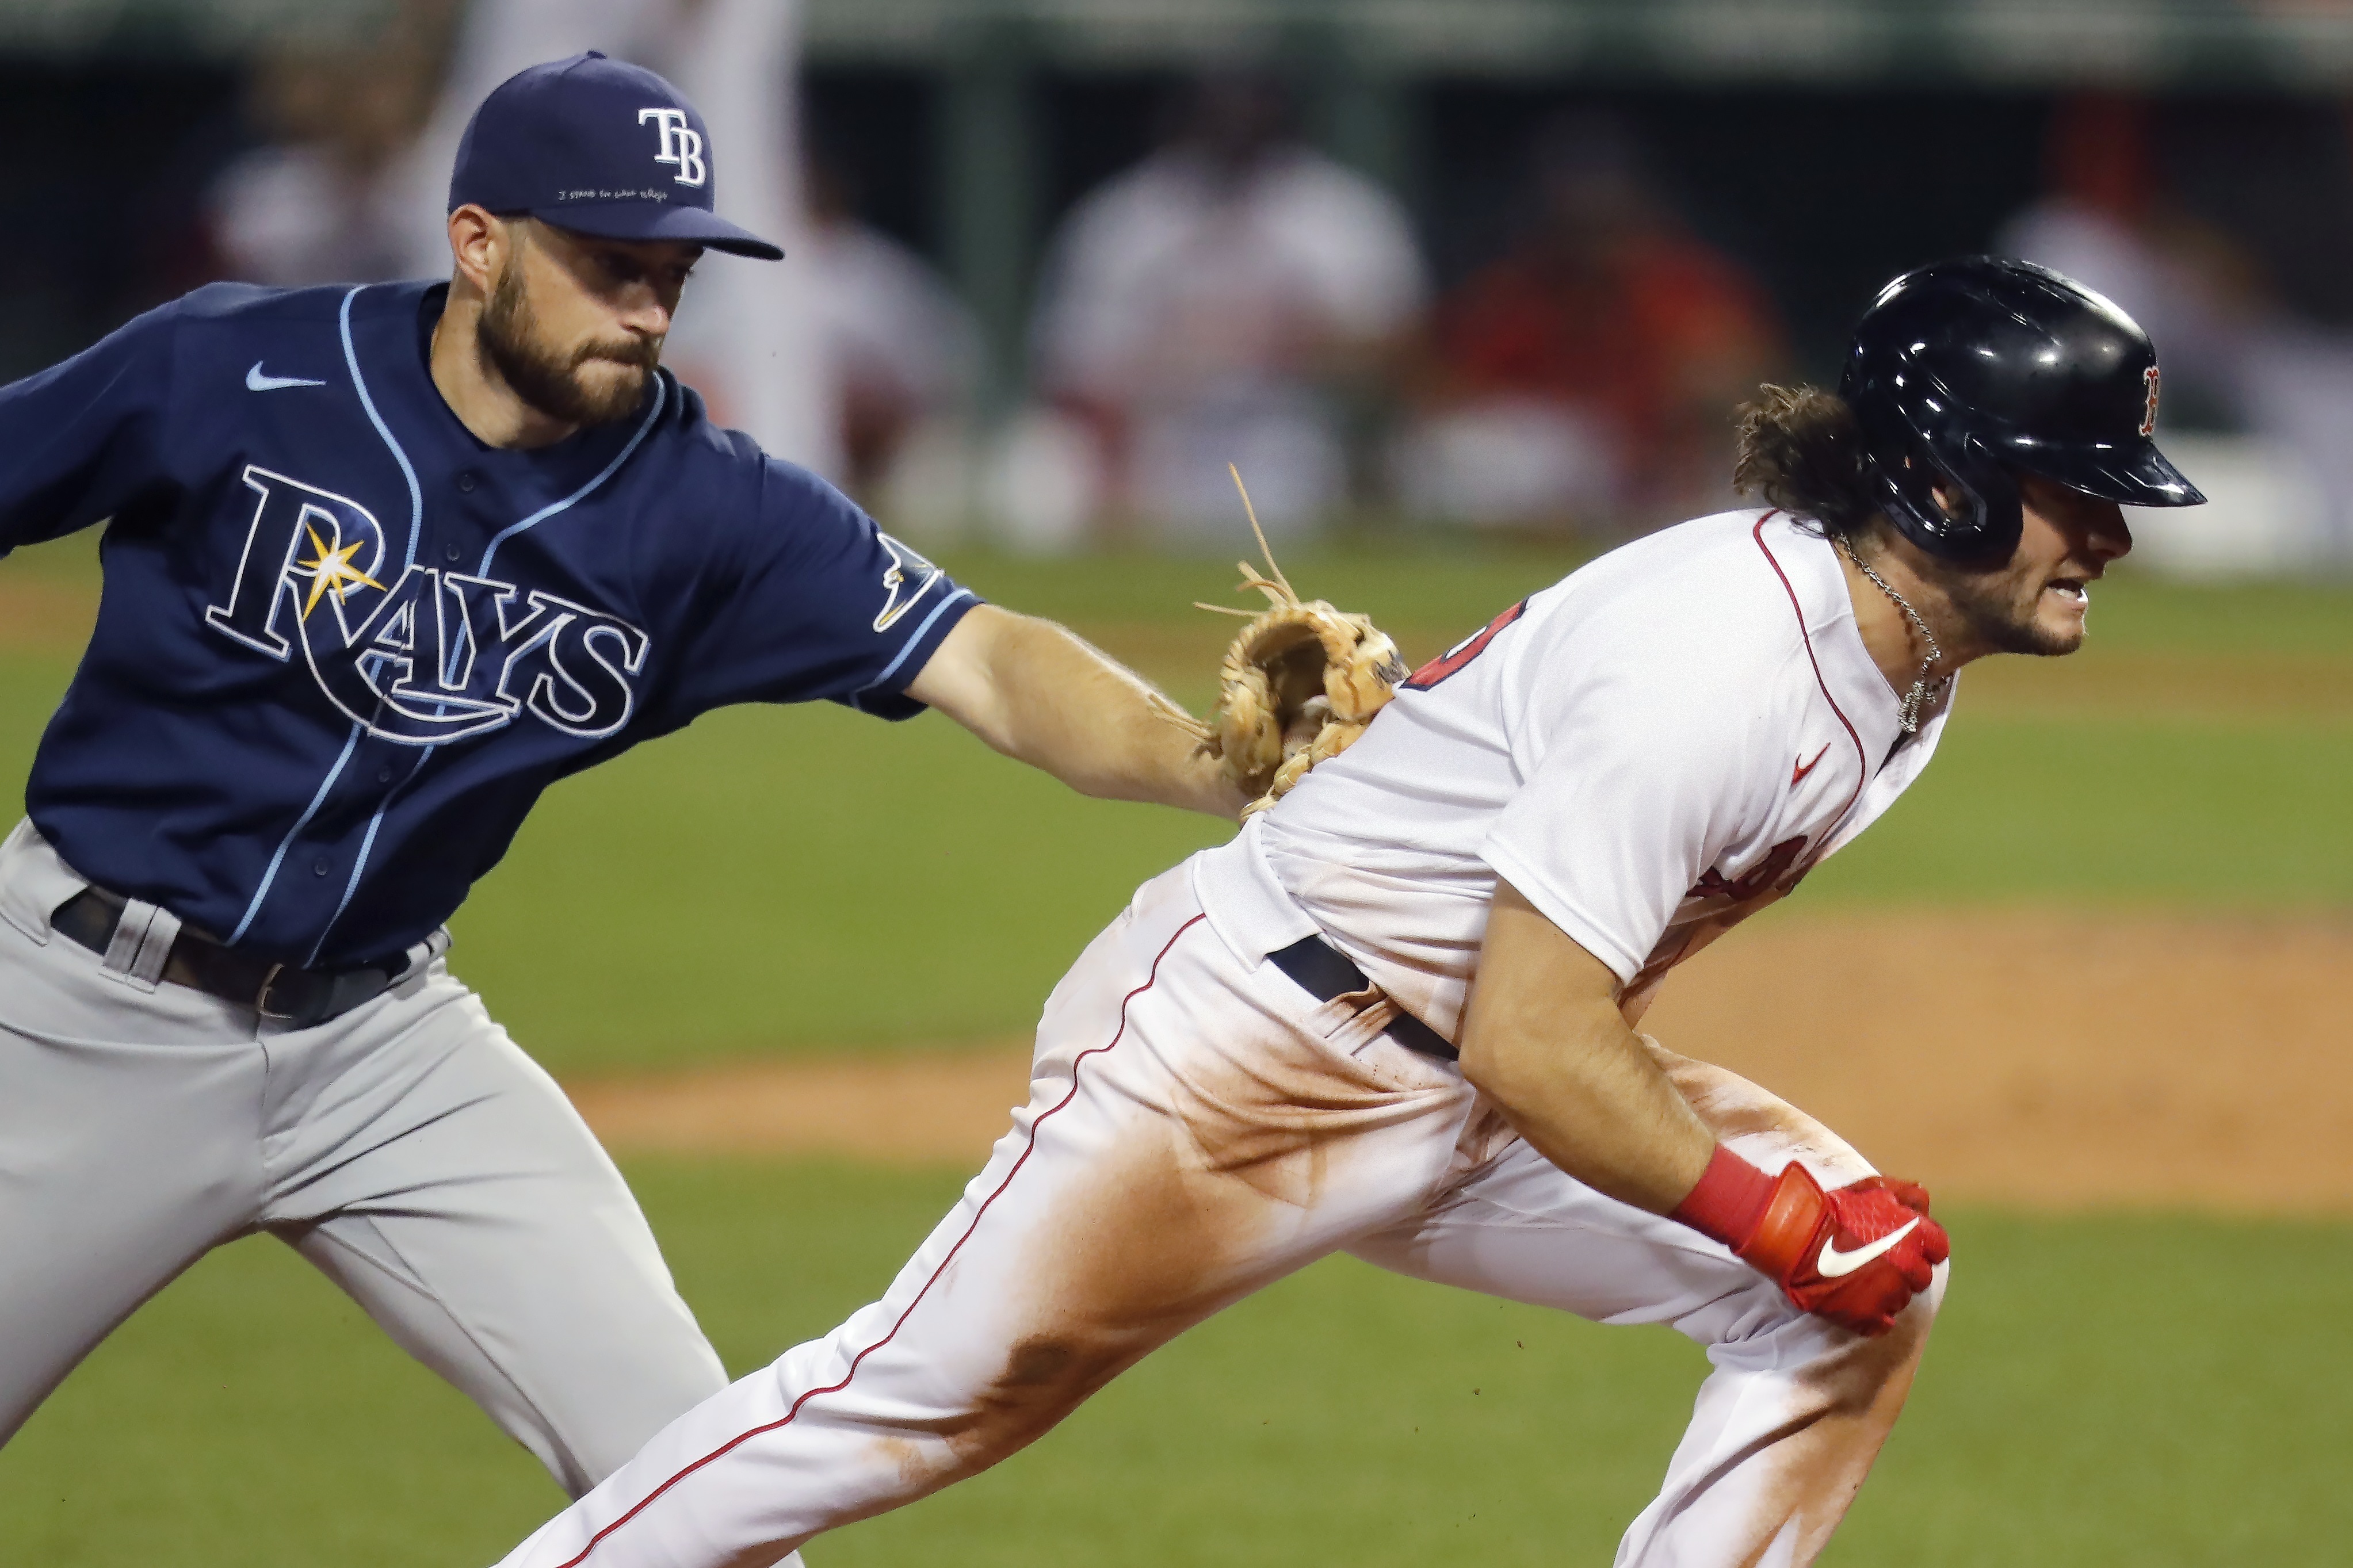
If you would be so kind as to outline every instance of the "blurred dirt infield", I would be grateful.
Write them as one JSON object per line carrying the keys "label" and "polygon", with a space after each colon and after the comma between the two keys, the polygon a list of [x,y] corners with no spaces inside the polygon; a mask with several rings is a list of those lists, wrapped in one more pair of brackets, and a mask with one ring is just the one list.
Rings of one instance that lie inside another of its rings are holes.
{"label": "blurred dirt infield", "polygon": [[[1925,1180],[1944,1198],[2043,1209],[2119,1206],[2284,1213],[2353,1213],[2353,921],[2252,921],[1978,911],[1784,919],[1719,942],[1670,984],[1646,1026],[1673,1049],[1733,1067],[1823,1119],[1885,1169]],[[749,1065],[568,1085],[587,1119],[618,1152],[821,1155],[976,1168],[1026,1089],[1027,1043],[1005,1041],[928,1052]]]}

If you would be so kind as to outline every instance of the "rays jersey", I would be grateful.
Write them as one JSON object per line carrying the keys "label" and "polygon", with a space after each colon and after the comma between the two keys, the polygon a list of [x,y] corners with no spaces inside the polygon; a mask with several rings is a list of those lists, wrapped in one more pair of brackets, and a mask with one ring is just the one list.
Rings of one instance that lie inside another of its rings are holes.
{"label": "rays jersey", "polygon": [[1505,611],[1488,626],[1412,675],[1353,748],[1318,767],[1232,843],[1196,862],[1203,909],[1232,945],[1265,953],[1320,929],[1407,1011],[1455,1036],[1499,876],[1617,974],[1636,1016],[1668,969],[1746,915],[1788,892],[1809,869],[1877,818],[1926,766],[1943,728],[1952,689],[1910,738],[1900,728],[1897,697],[1863,647],[1833,544],[1782,514],[1747,510],[1692,521],[1624,546]]}
{"label": "rays jersey", "polygon": [[427,938],[492,865],[547,784],[726,703],[828,699],[894,719],[921,710],[902,690],[975,599],[820,480],[710,422],[699,396],[659,372],[635,416],[539,450],[491,449],[461,426],[429,379],[427,352],[447,285],[413,284],[283,291],[216,284],[142,317],[74,359],[0,391],[0,552],[106,520],[102,603],[89,650],[37,753],[26,804],[40,832],[81,875],[265,955],[309,966],[367,963]]}

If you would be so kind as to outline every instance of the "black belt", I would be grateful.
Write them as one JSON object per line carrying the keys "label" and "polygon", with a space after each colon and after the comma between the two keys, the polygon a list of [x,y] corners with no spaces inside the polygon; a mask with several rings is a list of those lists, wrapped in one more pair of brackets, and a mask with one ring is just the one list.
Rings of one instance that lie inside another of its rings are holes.
{"label": "black belt", "polygon": [[[1355,963],[1318,936],[1312,936],[1267,955],[1271,962],[1321,1002],[1370,988],[1372,983]],[[1417,1053],[1449,1061],[1458,1059],[1457,1047],[1423,1022],[1399,1009],[1384,1030],[1389,1037]]]}
{"label": "black belt", "polygon": [[[165,959],[159,977],[255,1010],[263,1017],[306,1027],[323,1023],[382,994],[405,973],[375,967],[336,971],[307,970],[237,951],[199,932],[183,927]],[[51,916],[51,929],[102,956],[108,952],[128,900],[92,885],[61,904]]]}

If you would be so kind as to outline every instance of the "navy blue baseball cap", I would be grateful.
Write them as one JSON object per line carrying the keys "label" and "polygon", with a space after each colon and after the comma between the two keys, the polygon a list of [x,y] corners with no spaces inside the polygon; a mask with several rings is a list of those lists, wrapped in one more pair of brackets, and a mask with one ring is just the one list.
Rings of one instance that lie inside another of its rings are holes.
{"label": "navy blue baseball cap", "polygon": [[781,259],[782,248],[716,216],[711,142],[702,118],[674,87],[655,72],[592,52],[527,68],[495,88],[477,109],[461,139],[450,181],[449,211],[470,203],[500,215],[524,214],[569,230],[606,238],[678,241],[766,260]]}

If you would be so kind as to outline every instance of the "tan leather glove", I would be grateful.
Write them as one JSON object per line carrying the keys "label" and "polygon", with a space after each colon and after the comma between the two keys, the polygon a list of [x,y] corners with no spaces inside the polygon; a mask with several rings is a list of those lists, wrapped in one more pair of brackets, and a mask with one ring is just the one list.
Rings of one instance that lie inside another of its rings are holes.
{"label": "tan leather glove", "polygon": [[[1354,742],[1408,673],[1394,642],[1365,616],[1342,612],[1325,601],[1302,601],[1275,564],[1253,514],[1250,521],[1271,575],[1263,575],[1247,563],[1238,563],[1242,588],[1264,593],[1270,607],[1250,619],[1225,653],[1208,748],[1221,760],[1226,775],[1253,799],[1243,817],[1271,806],[1314,766]],[[1228,606],[1199,605],[1220,614],[1250,615]]]}

